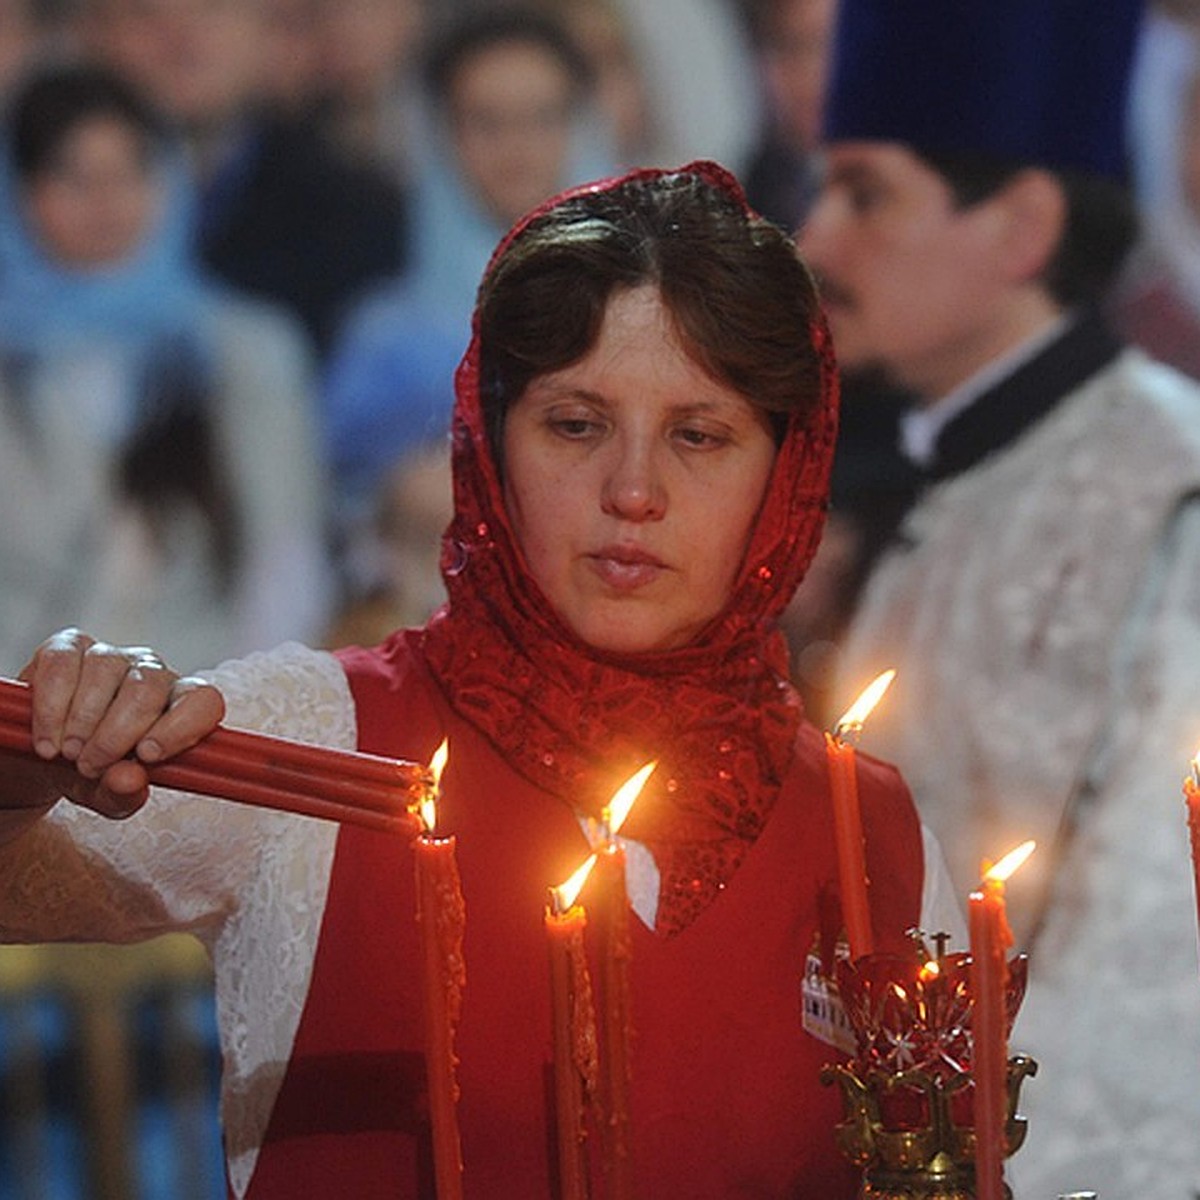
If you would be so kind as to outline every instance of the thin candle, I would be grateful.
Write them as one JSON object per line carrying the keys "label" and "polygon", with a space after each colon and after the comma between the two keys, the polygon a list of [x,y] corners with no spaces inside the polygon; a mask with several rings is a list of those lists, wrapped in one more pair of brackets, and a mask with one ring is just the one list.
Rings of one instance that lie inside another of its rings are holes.
{"label": "thin candle", "polygon": [[588,1200],[589,1178],[586,1107],[595,1092],[598,1072],[596,1017],[584,944],[587,917],[583,906],[575,901],[597,862],[595,853],[563,884],[550,889],[545,925],[550,962],[553,1033],[556,1126],[559,1190],[562,1200]]}
{"label": "thin candle", "polygon": [[1185,797],[1192,859],[1198,922],[1200,924],[1200,752],[1192,759],[1189,776],[1185,777],[1183,785]]}
{"label": "thin candle", "polygon": [[448,748],[443,741],[429,767],[435,781],[419,804],[425,829],[413,844],[425,1020],[425,1054],[433,1143],[435,1175],[438,1200],[461,1200],[463,1168],[457,1116],[458,1090],[453,1036],[460,1015],[465,976],[463,949],[465,907],[455,855],[455,837],[436,837],[438,790]]}
{"label": "thin candle", "polygon": [[620,787],[601,814],[602,845],[598,848],[593,888],[600,898],[598,917],[603,946],[599,961],[599,979],[603,1005],[600,1053],[600,1094],[603,1117],[602,1126],[603,1162],[609,1200],[628,1200],[633,1194],[633,1166],[630,1153],[630,1068],[631,1004],[629,974],[631,955],[631,932],[625,873],[625,849],[615,838],[657,762],[646,764]]}
{"label": "thin candle", "polygon": [[876,677],[836,723],[833,731],[825,734],[827,761],[831,790],[842,909],[851,959],[873,953],[874,945],[868,898],[869,881],[866,866],[864,838],[857,782],[857,763],[853,742],[861,732],[865,721],[881,699],[895,677],[896,671],[888,670]]}
{"label": "thin candle", "polygon": [[1035,844],[1028,840],[992,866],[985,863],[980,889],[969,896],[969,920],[971,959],[970,978],[972,1002],[972,1072],[974,1081],[973,1120],[975,1135],[975,1200],[1004,1200],[1003,1161],[1006,1152],[1007,1076],[1007,1025],[1005,999],[1008,977],[1007,950],[1014,942],[1006,916],[1005,881],[1032,854]]}

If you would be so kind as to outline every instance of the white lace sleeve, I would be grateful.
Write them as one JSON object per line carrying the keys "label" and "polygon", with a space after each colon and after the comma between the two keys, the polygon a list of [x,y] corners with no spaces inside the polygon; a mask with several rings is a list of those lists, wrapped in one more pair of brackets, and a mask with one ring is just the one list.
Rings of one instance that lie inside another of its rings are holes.
{"label": "white lace sleeve", "polygon": [[[0,852],[0,935],[6,940],[135,940],[172,929],[196,932],[213,954],[225,1065],[221,1108],[234,1193],[244,1193],[286,1063],[307,992],[335,846],[336,826],[325,822],[168,790],[154,789],[145,809],[125,822],[111,822],[63,801],[34,829]],[[208,674],[226,697],[228,724],[328,745],[352,748],[357,740],[354,710],[345,675],[333,656],[290,643],[273,651],[227,663]]]}

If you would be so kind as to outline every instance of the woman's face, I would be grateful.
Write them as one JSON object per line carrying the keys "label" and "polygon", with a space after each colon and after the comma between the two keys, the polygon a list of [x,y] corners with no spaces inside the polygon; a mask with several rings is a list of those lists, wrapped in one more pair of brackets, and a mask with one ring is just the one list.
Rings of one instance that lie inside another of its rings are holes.
{"label": "woman's face", "polygon": [[65,136],[52,161],[31,177],[25,189],[26,214],[37,240],[49,256],[67,267],[87,269],[118,263],[133,253],[156,219],[159,191],[139,135],[115,117],[97,116],[81,122]]}
{"label": "woman's face", "polygon": [[620,652],[663,650],[687,644],[726,605],[767,486],[776,450],[767,416],[732,389],[715,381],[685,353],[655,287],[646,286],[613,295],[594,347],[577,363],[534,379],[507,414],[504,436],[506,505],[532,574],[559,614],[581,639],[598,649]]}

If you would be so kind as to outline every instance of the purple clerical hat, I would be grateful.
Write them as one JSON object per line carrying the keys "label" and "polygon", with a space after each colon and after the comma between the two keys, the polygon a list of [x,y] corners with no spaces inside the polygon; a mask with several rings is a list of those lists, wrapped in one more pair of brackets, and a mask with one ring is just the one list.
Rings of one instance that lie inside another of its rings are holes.
{"label": "purple clerical hat", "polygon": [[841,0],[832,74],[825,115],[825,140],[899,141],[929,153],[979,157],[1122,178],[1125,172],[1125,112],[1129,76],[1141,18],[1142,0]]}

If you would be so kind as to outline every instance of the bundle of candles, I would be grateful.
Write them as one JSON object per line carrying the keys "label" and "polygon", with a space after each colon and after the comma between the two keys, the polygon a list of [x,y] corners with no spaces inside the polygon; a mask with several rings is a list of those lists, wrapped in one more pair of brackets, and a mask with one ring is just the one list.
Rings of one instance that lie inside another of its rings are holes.
{"label": "bundle of candles", "polygon": [[[434,784],[428,767],[356,752],[314,746],[282,738],[220,726],[200,743],[162,763],[145,765],[152,784],[414,837],[422,828],[414,809]],[[31,732],[31,691],[26,683],[0,677],[0,748],[35,757]]]}

